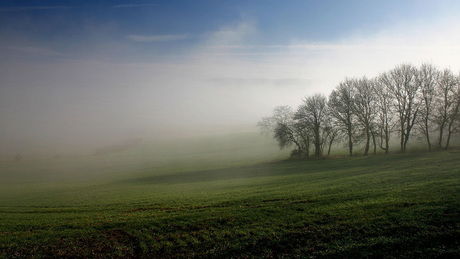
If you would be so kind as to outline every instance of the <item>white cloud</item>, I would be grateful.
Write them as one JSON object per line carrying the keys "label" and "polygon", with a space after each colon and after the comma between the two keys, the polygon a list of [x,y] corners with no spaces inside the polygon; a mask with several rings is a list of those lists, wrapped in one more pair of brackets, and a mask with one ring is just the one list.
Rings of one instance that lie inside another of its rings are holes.
{"label": "white cloud", "polygon": [[[245,75],[249,78],[299,78],[311,83],[305,87],[305,94],[311,94],[317,92],[327,94],[346,77],[376,76],[380,73],[388,70],[402,63],[411,63],[417,66],[425,62],[434,64],[440,68],[450,68],[455,72],[460,71],[460,27],[456,26],[459,22],[459,18],[447,18],[442,20],[436,21],[400,24],[370,35],[359,35],[355,34],[337,41],[329,42],[293,41],[289,44],[283,45],[255,45],[250,41],[245,41],[246,30],[241,28],[252,28],[248,25],[235,27],[236,32],[214,34],[199,52],[195,53],[196,57],[201,56],[201,63],[210,62],[218,61],[211,69],[215,71],[221,70],[231,74],[234,70],[234,77],[239,78]],[[227,40],[226,34],[239,36],[231,40]],[[208,44],[217,42],[221,44]],[[256,28],[251,29],[257,32]]]}
{"label": "white cloud", "polygon": [[246,46],[250,44],[251,38],[257,34],[257,30],[255,22],[250,20],[244,20],[230,26],[224,26],[213,32],[208,34],[204,43],[205,47],[216,47],[233,46],[237,46],[242,44]]}

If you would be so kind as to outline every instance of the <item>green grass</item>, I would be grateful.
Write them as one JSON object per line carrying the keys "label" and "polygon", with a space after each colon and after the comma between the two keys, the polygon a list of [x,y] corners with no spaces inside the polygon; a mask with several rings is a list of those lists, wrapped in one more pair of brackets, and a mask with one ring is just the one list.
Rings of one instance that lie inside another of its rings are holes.
{"label": "green grass", "polygon": [[[209,167],[203,160],[188,168],[185,164],[168,168],[147,166],[135,169],[129,174],[123,173],[77,181],[65,178],[28,181],[23,176],[3,178],[9,180],[0,184],[0,257],[63,257],[218,257],[323,257],[354,258],[358,257],[417,258],[437,257],[454,258],[460,256],[460,152],[434,152],[378,156],[343,158],[298,162],[267,162],[250,165],[244,160],[236,160],[219,169],[218,162]],[[25,163],[2,164],[12,172]],[[74,163],[71,171],[85,170],[84,164]],[[214,152],[202,152],[211,160]],[[102,166],[96,168],[112,170]]]}

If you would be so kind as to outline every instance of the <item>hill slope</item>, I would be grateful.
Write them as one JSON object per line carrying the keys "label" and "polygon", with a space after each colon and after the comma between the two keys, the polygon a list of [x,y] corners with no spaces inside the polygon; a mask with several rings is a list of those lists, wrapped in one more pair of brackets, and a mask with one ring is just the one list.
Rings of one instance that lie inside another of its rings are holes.
{"label": "hill slope", "polygon": [[291,256],[314,257],[455,257],[460,255],[460,152],[437,152],[386,156],[345,158],[300,162],[280,162],[207,170],[179,170],[160,174],[146,171],[129,177],[115,178],[109,181],[54,184],[50,182],[39,185],[28,183],[9,184],[8,191],[1,191],[0,208],[0,256],[26,256],[30,255],[59,256],[145,256],[168,257],[172,256],[195,257]]}

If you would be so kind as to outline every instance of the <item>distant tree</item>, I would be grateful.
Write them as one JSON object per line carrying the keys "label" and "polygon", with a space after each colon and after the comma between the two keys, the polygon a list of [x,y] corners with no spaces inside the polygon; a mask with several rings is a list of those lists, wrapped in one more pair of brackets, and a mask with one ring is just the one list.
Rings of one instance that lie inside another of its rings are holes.
{"label": "distant tree", "polygon": [[393,131],[394,119],[392,112],[392,96],[389,90],[382,81],[383,81],[382,76],[379,76],[374,82],[374,90],[375,96],[377,100],[376,104],[376,110],[377,116],[376,121],[377,133],[380,139],[379,144],[380,148],[385,151],[385,154],[388,154],[390,146],[389,145],[390,140],[392,131]]}
{"label": "distant tree", "polygon": [[390,149],[390,139],[395,132],[399,133],[401,153],[406,152],[409,140],[414,137],[426,141],[428,150],[432,150],[436,139],[438,148],[448,149],[452,138],[455,134],[460,133],[460,75],[456,76],[449,70],[440,71],[434,65],[424,64],[417,68],[409,64],[403,64],[372,79],[362,78],[347,78],[334,89],[327,98],[320,94],[305,97],[302,103],[294,113],[289,106],[281,106],[275,108],[272,116],[263,118],[258,124],[262,132],[272,134],[281,148],[294,146],[290,157],[306,158],[310,157],[310,149],[314,149],[314,157],[321,157],[326,150],[329,156],[334,141],[342,141],[346,143],[350,157],[357,143],[364,142],[364,150],[363,155],[368,155],[372,144],[375,155],[378,147],[388,153]]}
{"label": "distant tree", "polygon": [[294,114],[291,107],[287,106],[277,106],[273,111],[273,115],[269,117],[265,117],[257,124],[263,134],[272,134],[274,138],[278,143],[281,149],[288,148],[295,145],[295,149],[291,152],[291,156],[299,158],[304,157],[309,157],[309,143],[310,139],[307,131],[301,127],[293,120]]}
{"label": "distant tree", "polygon": [[449,118],[450,118],[448,129],[448,134],[445,149],[447,150],[449,147],[450,141],[452,136],[456,133],[460,132],[460,75],[459,75],[455,77],[455,81],[456,83],[454,89],[454,108],[453,108]]}
{"label": "distant tree", "polygon": [[303,125],[297,121],[294,124],[296,135],[299,140],[300,146],[298,149],[291,152],[291,157],[296,158],[310,158],[310,145],[312,137],[312,132],[310,132],[308,128],[303,127]]}
{"label": "distant tree", "polygon": [[[454,76],[454,75],[450,70],[446,69],[442,73],[441,71],[438,81],[437,88],[438,98],[436,104],[436,118],[434,121],[436,125],[438,132],[438,147],[447,149],[452,135],[458,130],[459,114],[459,110],[460,102],[459,98],[460,93],[459,78]],[[447,140],[443,148],[443,142],[445,136]]]}
{"label": "distant tree", "polygon": [[423,64],[420,68],[416,73],[415,79],[418,86],[421,92],[421,101],[419,130],[425,138],[428,146],[428,150],[431,151],[432,150],[432,146],[430,138],[432,130],[433,120],[433,112],[436,99],[436,91],[438,80],[439,72],[433,65]]}
{"label": "distant tree", "polygon": [[374,128],[376,113],[376,98],[374,92],[373,86],[373,82],[365,77],[361,79],[357,80],[356,87],[356,93],[354,99],[353,111],[357,118],[358,124],[361,130],[361,135],[365,138],[364,156],[368,155],[369,151],[371,138],[372,138],[374,146],[374,155],[376,152],[376,147],[375,132]]}
{"label": "distant tree", "polygon": [[278,124],[288,124],[292,122],[293,112],[291,107],[287,106],[278,106],[273,109],[273,113],[272,116],[267,117],[263,117],[257,124],[260,130],[263,134],[268,135],[273,134]]}
{"label": "distant tree", "polygon": [[416,82],[415,78],[417,69],[411,65],[407,64],[398,66],[389,72],[382,74],[382,81],[389,90],[393,97],[395,110],[398,118],[400,138],[400,150],[403,154],[405,152],[409,141],[410,135],[418,117],[421,104],[419,91],[420,87]]}
{"label": "distant tree", "polygon": [[300,143],[299,142],[295,136],[295,132],[293,128],[288,124],[281,123],[277,123],[277,124],[274,131],[274,137],[278,142],[281,149],[292,146],[294,143],[297,147],[297,149],[301,149]]}
{"label": "distant tree", "polygon": [[330,156],[332,146],[334,142],[335,141],[340,137],[339,132],[339,130],[328,120],[327,122],[326,120],[326,124],[324,127],[324,134],[326,135],[325,137],[327,141],[328,148],[327,152],[327,156]]}
{"label": "distant tree", "polygon": [[298,126],[310,132],[315,151],[315,157],[322,157],[324,144],[329,136],[326,132],[325,127],[327,124],[328,119],[327,102],[326,97],[320,94],[316,94],[305,98],[302,105],[300,105],[294,115],[294,119],[298,124]]}
{"label": "distant tree", "polygon": [[350,156],[354,155],[353,154],[354,130],[354,117],[355,117],[353,109],[354,102],[355,88],[355,79],[346,79],[338,85],[335,90],[333,90],[329,96],[328,104],[332,127],[333,127],[337,130],[337,134],[343,135],[347,141],[348,151]]}

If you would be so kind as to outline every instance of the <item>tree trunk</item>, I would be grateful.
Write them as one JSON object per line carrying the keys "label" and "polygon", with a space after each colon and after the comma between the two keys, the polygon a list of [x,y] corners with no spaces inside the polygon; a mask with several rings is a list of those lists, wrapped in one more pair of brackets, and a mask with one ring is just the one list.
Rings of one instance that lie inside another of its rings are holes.
{"label": "tree trunk", "polygon": [[376,155],[377,146],[376,141],[375,135],[373,131],[372,133],[373,146],[374,150],[373,148],[373,154]]}
{"label": "tree trunk", "polygon": [[438,145],[439,149],[442,149],[442,143],[444,131],[445,124],[446,123],[442,122],[439,128],[439,136]]}
{"label": "tree trunk", "polygon": [[350,157],[353,156],[353,147],[351,144],[349,147],[349,155]]}
{"label": "tree trunk", "polygon": [[[389,150],[389,139],[388,128],[386,125],[384,129],[380,129],[380,138],[379,147],[386,152],[384,153],[387,154],[388,154]],[[385,141],[385,148],[383,145],[384,139]]]}
{"label": "tree trunk", "polygon": [[370,143],[370,134],[368,129],[366,132],[366,141],[364,153],[363,155],[366,156],[368,155]]}
{"label": "tree trunk", "polygon": [[351,156],[353,156],[353,143],[351,134],[348,134],[348,138],[349,154]]}
{"label": "tree trunk", "polygon": [[425,121],[425,126],[426,136],[428,148],[428,151],[431,152],[432,150],[432,146],[430,140],[429,131],[429,127],[428,116]]}
{"label": "tree trunk", "polygon": [[445,150],[448,150],[449,146],[450,138],[451,138],[451,134],[449,131],[449,134],[448,134],[446,143]]}
{"label": "tree trunk", "polygon": [[387,136],[385,141],[386,143],[385,154],[388,154],[389,152],[389,140]]}
{"label": "tree trunk", "polygon": [[321,155],[321,147],[320,138],[319,129],[316,129],[315,136],[315,155],[316,157],[320,157]]}
{"label": "tree trunk", "polygon": [[445,148],[445,150],[448,150],[451,137],[452,133],[453,133],[452,128],[453,121],[452,120],[449,124],[447,138]]}
{"label": "tree trunk", "polygon": [[403,148],[404,151],[403,152],[405,153],[407,149],[407,145],[409,137],[409,135],[407,135],[405,136],[404,145],[404,150]]}
{"label": "tree trunk", "polygon": [[401,127],[401,131],[400,135],[401,133],[400,145],[401,145],[400,149],[401,153],[404,153],[405,151],[404,145],[405,139],[405,134],[404,127]]}
{"label": "tree trunk", "polygon": [[329,143],[328,150],[328,154],[326,155],[330,156],[331,147],[333,143],[334,139],[334,137],[332,137]]}
{"label": "tree trunk", "polygon": [[388,154],[389,152],[389,133],[388,126],[386,126],[385,133],[385,154]]}

